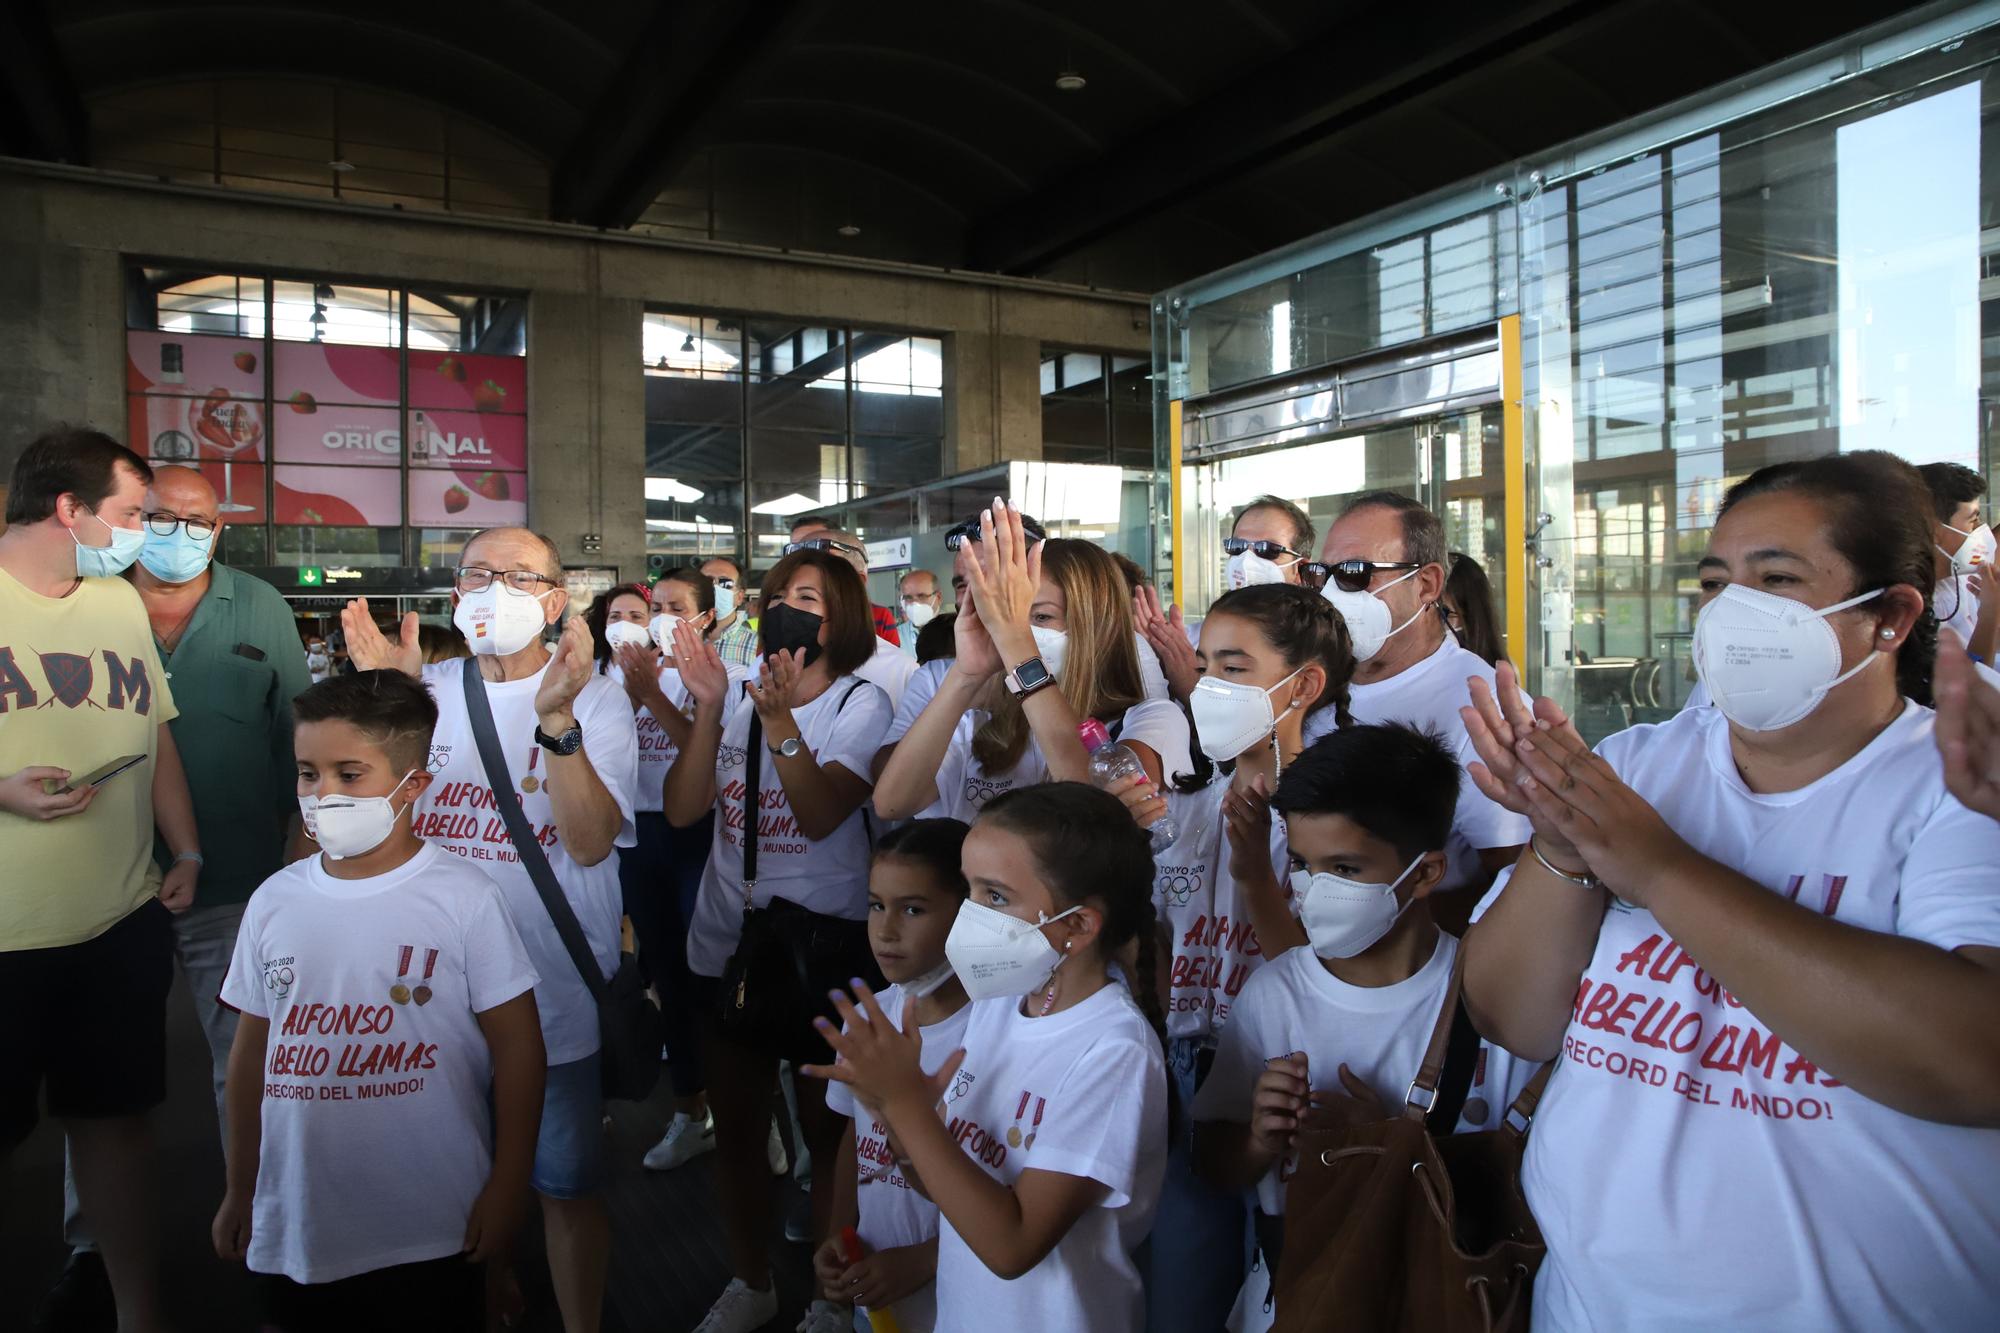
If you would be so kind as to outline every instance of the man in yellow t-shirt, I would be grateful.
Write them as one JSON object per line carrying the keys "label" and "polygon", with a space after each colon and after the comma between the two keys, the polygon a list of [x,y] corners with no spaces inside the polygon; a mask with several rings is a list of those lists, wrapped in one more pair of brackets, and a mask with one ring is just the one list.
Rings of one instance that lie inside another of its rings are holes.
{"label": "man in yellow t-shirt", "polygon": [[[173,969],[170,915],[191,906],[201,863],[192,801],[168,725],[176,711],[140,597],[118,574],[135,559],[144,540],[140,517],[150,473],[144,461],[100,432],[60,427],[29,444],[13,470],[0,542],[0,1015],[0,1162],[34,1128],[42,1096],[67,1133],[79,1200],[94,1223],[123,1328],[158,1326],[157,1221],[147,1205],[154,1165],[146,1114],[165,1097],[165,999]],[[109,762],[136,757],[140,762],[95,786],[80,781]],[[163,876],[151,857],[156,829],[174,858]]]}

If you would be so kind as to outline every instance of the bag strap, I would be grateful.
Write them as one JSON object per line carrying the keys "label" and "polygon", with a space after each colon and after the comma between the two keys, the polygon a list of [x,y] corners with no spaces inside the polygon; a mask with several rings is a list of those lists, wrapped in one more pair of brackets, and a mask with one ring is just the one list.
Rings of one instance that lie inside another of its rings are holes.
{"label": "bag strap", "polygon": [[1454,1133],[1470,1092],[1480,1053],[1480,1037],[1461,998],[1455,1009],[1436,1098],[1426,1116],[1426,1129],[1433,1136],[1445,1136]]}
{"label": "bag strap", "polygon": [[601,1005],[607,998],[607,985],[573,909],[558,884],[544,850],[530,828],[508,768],[475,657],[463,659],[462,682],[466,708],[486,775],[511,841],[572,962],[594,1000]]}
{"label": "bag strap", "polygon": [[[742,878],[745,915],[752,910],[754,889],[757,878],[758,848],[760,840],[759,819],[761,812],[761,759],[764,748],[761,718],[752,704],[746,746],[746,771]],[[746,698],[748,685],[743,686]]]}
{"label": "bag strap", "polygon": [[1507,1134],[1517,1139],[1525,1139],[1529,1132],[1540,1099],[1561,1056],[1544,1065],[1523,1088],[1504,1116],[1501,1128]]}
{"label": "bag strap", "polygon": [[1465,956],[1462,946],[1455,955],[1444,1002],[1437,1017],[1420,1070],[1409,1086],[1404,1107],[1404,1118],[1423,1123],[1436,1103],[1459,1003]]}

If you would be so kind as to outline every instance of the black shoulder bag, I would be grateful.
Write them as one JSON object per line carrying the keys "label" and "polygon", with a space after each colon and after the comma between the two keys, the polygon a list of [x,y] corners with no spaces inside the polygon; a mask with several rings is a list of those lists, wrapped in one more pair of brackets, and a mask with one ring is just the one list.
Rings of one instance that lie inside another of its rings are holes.
{"label": "black shoulder bag", "polygon": [[475,659],[466,658],[462,670],[464,698],[484,768],[509,837],[574,966],[596,1004],[599,1022],[601,1086],[606,1098],[640,1101],[650,1095],[660,1076],[660,1018],[632,954],[624,951],[609,982],[602,976],[582,928],[526,818],[511,777]]}
{"label": "black shoulder bag", "polygon": [[[848,989],[851,978],[859,976],[878,989],[884,984],[868,943],[866,923],[819,913],[777,896],[761,909],[753,905],[757,875],[762,754],[765,749],[761,719],[753,710],[746,742],[745,806],[742,836],[744,906],[738,945],[726,963],[716,991],[713,1016],[721,1036],[752,1051],[794,1063],[831,1063],[832,1051],[811,1024],[814,1016],[837,1017],[827,992]],[[862,682],[856,681],[839,703],[842,708]]]}

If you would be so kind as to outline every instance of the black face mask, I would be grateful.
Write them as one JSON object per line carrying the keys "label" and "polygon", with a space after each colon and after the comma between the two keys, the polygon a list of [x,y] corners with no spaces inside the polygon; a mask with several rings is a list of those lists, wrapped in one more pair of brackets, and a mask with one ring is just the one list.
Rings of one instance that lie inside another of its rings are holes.
{"label": "black face mask", "polygon": [[817,639],[825,619],[819,615],[793,607],[785,603],[775,603],[762,609],[759,623],[762,652],[766,655],[804,649],[803,666],[811,667],[823,651]]}

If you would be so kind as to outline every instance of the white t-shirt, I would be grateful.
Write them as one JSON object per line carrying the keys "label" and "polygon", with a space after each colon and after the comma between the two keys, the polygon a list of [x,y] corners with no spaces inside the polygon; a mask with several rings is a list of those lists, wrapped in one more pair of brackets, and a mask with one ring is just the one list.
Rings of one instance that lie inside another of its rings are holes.
{"label": "white t-shirt", "polygon": [[[988,772],[973,753],[974,736],[989,716],[982,710],[969,710],[959,719],[936,778],[938,799],[922,813],[922,817],[953,817],[970,823],[991,799],[1015,788],[1042,784],[1051,780],[1047,764],[1033,735],[1028,737],[1022,756],[1012,769],[998,773]],[[1145,699],[1126,711],[1115,739],[1120,742],[1140,742],[1152,748],[1160,758],[1165,779],[1191,770],[1188,721],[1177,705],[1167,700]]]}
{"label": "white t-shirt", "polygon": [[[1214,1063],[1194,1102],[1196,1121],[1248,1124],[1255,1086],[1270,1059],[1302,1050],[1307,1056],[1308,1079],[1314,1089],[1342,1091],[1338,1067],[1343,1063],[1369,1086],[1393,1115],[1403,1106],[1424,1057],[1447,992],[1459,941],[1441,931],[1432,957],[1413,976],[1387,987],[1357,987],[1334,977],[1310,948],[1292,948],[1251,976],[1222,1035]],[[1494,1128],[1537,1066],[1483,1043],[1458,1131]],[[1258,1208],[1274,1217],[1284,1214],[1286,1184],[1297,1171],[1296,1155],[1287,1155],[1257,1183]]]}
{"label": "white t-shirt", "polygon": [[[1180,831],[1177,840],[1155,858],[1154,906],[1171,937],[1172,953],[1167,1024],[1170,1037],[1199,1039],[1220,1031],[1251,973],[1266,960],[1229,868],[1229,846],[1221,806],[1231,781],[1220,773],[1208,786],[1194,793],[1168,792],[1168,811]],[[1269,856],[1279,885],[1289,901],[1287,844],[1283,818],[1273,813]]]}
{"label": "white t-shirt", "polygon": [[339,880],[325,874],[319,855],[291,864],[265,881],[248,902],[220,994],[223,1003],[271,1024],[262,1062],[261,1149],[254,1195],[248,1267],[304,1283],[324,1283],[370,1271],[458,1254],[473,1204],[491,1174],[490,1052],[475,1017],[536,987],[536,975],[495,884],[473,867],[428,844],[401,868],[363,880]]}
{"label": "white t-shirt", "polygon": [[873,651],[870,659],[852,673],[857,677],[874,684],[883,690],[889,699],[892,715],[900,702],[908,682],[917,669],[913,655],[906,655],[900,647],[877,636],[873,640]]}
{"label": "white t-shirt", "polygon": [[[910,1186],[897,1166],[885,1126],[870,1113],[864,1124],[861,1106],[846,1084],[834,1081],[827,1084],[826,1104],[833,1113],[853,1118],[857,1172],[858,1233],[868,1253],[919,1244],[939,1235],[939,1209]],[[926,1073],[935,1073],[962,1045],[971,1007],[968,1003],[943,1021],[920,1028],[922,1040],[921,1065]],[[903,1333],[931,1333],[936,1320],[936,1287],[932,1282],[898,1302],[891,1308]],[[886,1018],[900,1030],[906,997],[900,986],[892,986],[878,996]],[[857,1307],[865,1316],[867,1307]]]}
{"label": "white t-shirt", "polygon": [[1130,1254],[1150,1231],[1165,1171],[1168,1110],[1165,1063],[1157,1038],[1124,985],[1114,980],[1092,996],[1056,1014],[1032,1019],[1020,1014],[1020,997],[1003,997],[972,1003],[964,1039],[967,1055],[942,1110],[953,1138],[990,1176],[1011,1187],[1028,1167],[1086,1178],[1107,1186],[1105,1201],[1084,1213],[1039,1265],[1012,1281],[1000,1278],[979,1259],[946,1218],[941,1218],[937,1287],[940,1331],[984,1333],[988,1330],[1138,1330],[1143,1322],[1141,1281]]}
{"label": "white t-shirt", "polygon": [[[761,739],[758,810],[759,847],[754,906],[764,907],[777,896],[821,914],[861,921],[866,918],[866,888],[871,848],[864,810],[860,807],[824,840],[810,841],[798,828],[778,770],[781,762]],[[749,733],[755,706],[740,689],[730,704],[716,761],[716,785],[720,812],[688,937],[688,966],[698,976],[719,977],[740,936],[743,909],[743,845]],[[866,783],[870,780],[871,762],[893,713],[883,690],[854,676],[838,678],[812,702],[793,710],[800,736],[821,767],[838,764]]]}
{"label": "white t-shirt", "polygon": [[[657,814],[663,810],[664,780],[679,750],[670,734],[647,707],[634,711],[637,752],[637,784],[635,790],[635,812]],[[684,716],[692,717],[693,703],[677,669],[663,665],[658,668],[658,684],[668,702],[681,710]],[[754,675],[754,669],[726,661],[725,669],[732,691]],[[604,674],[623,691],[624,670],[614,662]]]}
{"label": "white t-shirt", "polygon": [[[1832,1080],[1727,994],[1664,933],[1652,913],[1615,904],[1606,914],[1527,1152],[1522,1182],[1550,1247],[1534,1296],[1537,1329],[1958,1329],[1990,1326],[2000,1299],[2000,1131],[1933,1124],[1889,1109]],[[1964,808],[1944,790],[1931,711],[1914,704],[1842,768],[1798,791],[1760,796],[1744,787],[1730,753],[1726,718],[1710,707],[1609,736],[1598,751],[1697,850],[1812,911],[1942,948],[2000,945],[2000,824]]]}
{"label": "white t-shirt", "polygon": [[883,744],[890,745],[900,741],[907,733],[938,690],[955,659],[945,658],[917,666],[906,682],[902,696],[895,709],[893,720],[884,737]]}
{"label": "white t-shirt", "polygon": [[[1464,770],[1478,758],[1458,710],[1472,703],[1466,681],[1475,675],[1494,687],[1495,669],[1447,633],[1435,653],[1386,680],[1351,686],[1351,714],[1356,724],[1404,723],[1435,732],[1459,760],[1462,769],[1459,795],[1447,848],[1447,875],[1436,891],[1446,891],[1487,882],[1478,859],[1482,850],[1523,845],[1530,837],[1530,822],[1487,799]],[[1304,740],[1309,745],[1336,729],[1334,708],[1319,709],[1305,720]]]}
{"label": "white t-shirt", "polygon": [[1970,574],[1949,573],[1935,585],[1932,605],[1941,628],[1952,628],[1959,636],[1961,641],[1969,645],[1978,620],[1980,600],[1969,588]]}
{"label": "white t-shirt", "polygon": [[[498,885],[538,976],[537,1003],[550,1065],[585,1059],[600,1046],[596,1009],[507,833],[465,709],[460,659],[425,666],[422,676],[440,710],[428,764],[434,779],[417,806],[415,832],[484,871]],[[547,669],[518,680],[484,685],[514,789],[605,976],[615,971],[619,953],[622,900],[616,853],[587,868],[574,862],[557,830],[547,782],[547,755],[533,738],[538,723],[533,702]],[[592,767],[618,807],[620,823],[615,846],[635,845],[636,729],[630,704],[621,687],[593,672],[573,705]]]}

